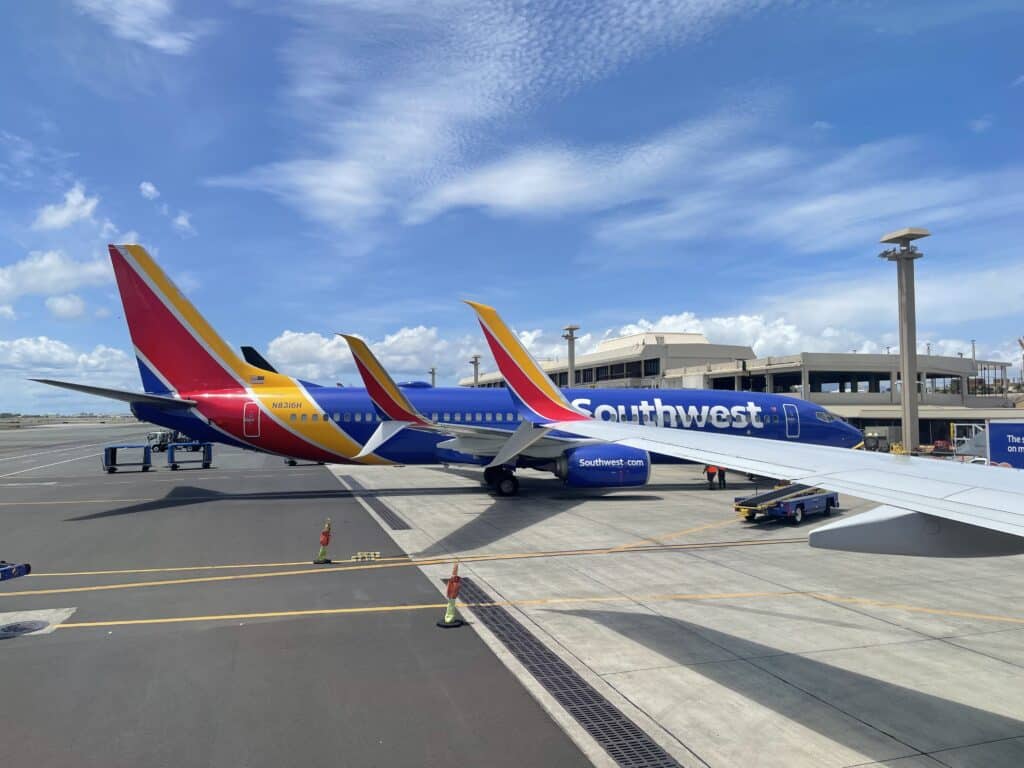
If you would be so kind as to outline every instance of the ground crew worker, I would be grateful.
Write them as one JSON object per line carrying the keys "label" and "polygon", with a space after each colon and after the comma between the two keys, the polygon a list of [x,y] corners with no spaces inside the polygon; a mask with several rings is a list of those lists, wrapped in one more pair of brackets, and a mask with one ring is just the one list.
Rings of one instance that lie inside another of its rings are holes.
{"label": "ground crew worker", "polygon": [[718,469],[715,465],[706,465],[704,470],[708,480],[709,485],[709,489],[715,489],[715,480]]}
{"label": "ground crew worker", "polygon": [[721,490],[726,488],[726,469],[723,467],[719,467],[717,474],[718,482],[718,486]]}

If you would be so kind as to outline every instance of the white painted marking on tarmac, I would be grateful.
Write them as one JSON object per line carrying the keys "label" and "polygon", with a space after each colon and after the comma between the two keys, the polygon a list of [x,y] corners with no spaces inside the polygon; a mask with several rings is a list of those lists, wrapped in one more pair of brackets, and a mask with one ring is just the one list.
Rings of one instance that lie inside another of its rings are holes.
{"label": "white painted marking on tarmac", "polygon": [[10,461],[38,456],[70,451],[82,449],[88,447],[92,447],[106,444],[104,443],[96,443],[94,444],[90,444],[78,445],[66,448],[54,449],[24,455],[9,457],[0,457],[0,462]]}
{"label": "white painted marking on tarmac", "polygon": [[98,454],[91,453],[86,455],[51,463],[28,468],[5,474],[0,475],[0,479],[18,475],[36,470],[76,461],[88,458],[98,458]]}
{"label": "white painted marking on tarmac", "polygon": [[52,486],[57,484],[56,481],[37,481],[33,482],[22,482],[4,483],[0,483],[0,487],[11,487],[34,486]]}
{"label": "white painted marking on tarmac", "polygon": [[0,612],[0,638],[4,634],[2,630],[6,626],[27,622],[36,621],[46,623],[43,627],[34,631],[27,632],[20,636],[44,635],[51,633],[74,614],[77,609],[75,606],[67,608],[34,610],[7,612]]}

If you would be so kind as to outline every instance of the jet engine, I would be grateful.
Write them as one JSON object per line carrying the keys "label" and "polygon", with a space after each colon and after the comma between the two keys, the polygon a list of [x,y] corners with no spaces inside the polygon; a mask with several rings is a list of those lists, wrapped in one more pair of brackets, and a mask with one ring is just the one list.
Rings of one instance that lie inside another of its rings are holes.
{"label": "jet engine", "polygon": [[569,450],[557,459],[554,473],[570,487],[617,487],[638,486],[646,484],[649,479],[651,463],[649,454],[645,451],[627,447],[612,445],[588,445]]}

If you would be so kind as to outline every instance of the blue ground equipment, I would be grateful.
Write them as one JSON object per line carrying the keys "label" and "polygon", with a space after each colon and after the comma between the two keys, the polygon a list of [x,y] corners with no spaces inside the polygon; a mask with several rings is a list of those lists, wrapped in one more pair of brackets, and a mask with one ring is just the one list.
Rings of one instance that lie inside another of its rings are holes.
{"label": "blue ground equipment", "polygon": [[10,563],[0,560],[0,581],[12,579],[27,575],[31,573],[31,565],[27,563],[20,564]]}
{"label": "blue ground equipment", "polygon": [[797,484],[783,486],[749,497],[739,497],[735,499],[734,509],[749,522],[754,522],[761,516],[776,519],[785,519],[796,524],[801,523],[807,515],[818,514],[828,515],[839,506],[839,498],[837,493]]}
{"label": "blue ground equipment", "polygon": [[[152,464],[152,450],[149,444],[134,444],[132,445],[122,445],[108,446],[104,448],[102,456],[102,465],[104,470],[108,473],[115,473],[120,467],[133,466],[137,466],[141,467],[141,471],[145,472],[149,470]],[[133,462],[117,461],[118,450],[124,450],[126,449],[141,449],[143,453],[141,461]]]}
{"label": "blue ground equipment", "polygon": [[[170,443],[167,447],[167,463],[171,470],[178,470],[182,464],[201,464],[203,469],[210,468],[212,461],[212,443],[208,442],[191,442]],[[177,455],[180,451],[201,452],[201,458],[181,459]]]}

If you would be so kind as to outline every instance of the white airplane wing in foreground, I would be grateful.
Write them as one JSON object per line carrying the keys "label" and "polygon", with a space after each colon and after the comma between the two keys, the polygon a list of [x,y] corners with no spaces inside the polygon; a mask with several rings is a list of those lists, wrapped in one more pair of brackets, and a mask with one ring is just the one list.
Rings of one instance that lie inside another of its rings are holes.
{"label": "white airplane wing in foreground", "polygon": [[938,556],[986,556],[1024,553],[1024,471],[749,437],[626,423],[597,421],[573,409],[492,308],[473,303],[489,345],[522,413],[546,428],[668,456],[806,484],[880,503],[882,507],[820,527],[810,533],[811,546],[862,552]]}

